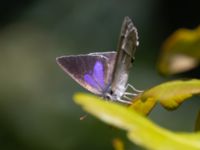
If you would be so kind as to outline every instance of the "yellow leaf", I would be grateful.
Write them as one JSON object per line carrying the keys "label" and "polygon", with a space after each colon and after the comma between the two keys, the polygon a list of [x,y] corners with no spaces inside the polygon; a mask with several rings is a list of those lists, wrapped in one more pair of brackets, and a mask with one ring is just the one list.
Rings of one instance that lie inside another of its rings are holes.
{"label": "yellow leaf", "polygon": [[147,149],[156,150],[200,150],[200,143],[199,141],[200,137],[200,133],[176,133],[160,127],[149,120],[135,111],[131,108],[120,105],[112,102],[104,101],[98,97],[87,94],[78,93],[74,96],[75,102],[83,107],[83,109],[105,122],[112,125],[127,131],[128,136],[130,140],[136,144],[141,146]]}
{"label": "yellow leaf", "polygon": [[195,67],[199,64],[200,60],[200,27],[197,28],[193,30],[185,29],[180,29],[176,31],[170,36],[167,39],[163,44],[162,48],[161,49],[161,53],[160,58],[158,62],[158,68],[161,73],[165,75],[169,75],[183,72],[191,69]]}
{"label": "yellow leaf", "polygon": [[113,141],[113,146],[115,150],[124,150],[124,145],[121,139],[117,138],[116,137]]}
{"label": "yellow leaf", "polygon": [[148,115],[152,109],[153,109],[157,102],[156,99],[152,98],[149,98],[144,101],[145,100],[142,100],[140,96],[142,95],[142,94],[137,97],[133,99],[133,103],[128,107],[135,109],[134,110],[143,115]]}
{"label": "yellow leaf", "polygon": [[160,104],[166,108],[170,109],[174,109],[176,108],[184,101],[188,98],[195,94],[200,94],[200,80],[196,79],[194,79],[185,81],[180,80],[172,81],[161,84],[154,87],[150,89],[145,91],[139,98],[143,101],[149,101],[147,100],[152,99],[155,101],[160,102]]}

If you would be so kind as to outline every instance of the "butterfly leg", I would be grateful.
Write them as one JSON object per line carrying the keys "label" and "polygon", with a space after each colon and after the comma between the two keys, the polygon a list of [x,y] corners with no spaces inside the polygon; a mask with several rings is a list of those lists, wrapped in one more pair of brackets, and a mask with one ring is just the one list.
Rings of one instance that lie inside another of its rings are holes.
{"label": "butterfly leg", "polygon": [[131,101],[131,99],[127,97],[126,100],[124,100],[120,98],[118,98],[114,99],[111,94],[109,94],[107,93],[103,98],[109,101],[115,101],[120,102],[126,104],[131,104],[130,99]]}
{"label": "butterfly leg", "polygon": [[133,92],[131,94],[130,92],[124,92],[124,93],[123,97],[127,99],[128,100],[132,100],[132,98],[136,96],[140,93],[144,91],[137,90],[134,86],[130,85],[132,84],[127,84],[125,88],[125,91],[128,91],[126,90],[130,87],[131,88]]}
{"label": "butterfly leg", "polygon": [[142,93],[144,91],[139,90],[138,91],[135,87],[128,83],[126,87],[126,91],[127,90],[129,86],[134,92],[138,93]]}
{"label": "butterfly leg", "polygon": [[125,95],[122,96],[128,101],[129,101],[133,100],[129,97]]}
{"label": "butterfly leg", "polygon": [[124,95],[129,96],[136,96],[139,95],[135,93],[125,92]]}
{"label": "butterfly leg", "polygon": [[[117,101],[123,103],[128,104],[132,104],[131,99],[127,97],[127,100],[119,99],[117,99]],[[129,99],[129,100],[128,101],[128,99]]]}

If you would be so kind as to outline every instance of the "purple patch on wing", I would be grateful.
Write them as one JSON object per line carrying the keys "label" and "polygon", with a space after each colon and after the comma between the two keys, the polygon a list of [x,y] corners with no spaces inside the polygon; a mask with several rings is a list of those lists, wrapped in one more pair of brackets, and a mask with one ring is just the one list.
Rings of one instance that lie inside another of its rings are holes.
{"label": "purple patch on wing", "polygon": [[96,89],[99,89],[99,85],[98,84],[93,78],[93,77],[88,74],[85,74],[84,77],[85,82],[86,82],[90,85]]}
{"label": "purple patch on wing", "polygon": [[105,87],[104,82],[104,71],[103,64],[99,61],[98,60],[95,64],[93,72],[93,77],[94,79],[98,84],[101,88],[102,89]]}
{"label": "purple patch on wing", "polygon": [[99,61],[97,61],[94,66],[93,71],[91,75],[89,74],[85,74],[84,77],[85,82],[94,88],[100,91],[101,91],[105,88],[104,79],[104,73],[103,64]]}

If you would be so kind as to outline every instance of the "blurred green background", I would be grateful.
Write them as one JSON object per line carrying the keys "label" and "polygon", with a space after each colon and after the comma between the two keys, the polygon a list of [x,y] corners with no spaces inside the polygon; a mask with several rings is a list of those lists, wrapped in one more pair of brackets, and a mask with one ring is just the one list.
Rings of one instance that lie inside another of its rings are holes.
{"label": "blurred green background", "polygon": [[[183,27],[193,28],[197,26],[200,21],[198,0],[196,1],[191,0],[181,3],[177,0],[172,1],[166,0],[161,1],[159,0],[150,1],[142,0],[87,0],[83,1],[79,0],[74,1],[60,0],[22,0],[20,1],[14,0],[1,1],[0,11],[0,86],[0,149],[4,150],[83,150],[81,149],[109,150],[113,149],[112,144],[112,139],[116,137],[121,137],[124,141],[126,145],[126,150],[137,149],[141,149],[129,143],[126,139],[125,133],[114,128],[107,126],[91,116],[82,121],[78,119],[85,114],[80,107],[75,104],[72,99],[73,94],[80,91],[87,92],[76,83],[61,70],[55,62],[55,57],[63,55],[108,51],[115,50],[121,26],[124,16],[130,16],[138,29],[140,40],[140,45],[137,50],[136,55],[136,60],[130,74],[129,82],[139,89],[147,89],[152,86],[168,80],[185,77],[187,78],[199,76],[199,72],[191,73],[174,77],[166,78],[161,77],[158,73],[155,66],[159,55],[160,47],[164,39],[171,33],[178,28]],[[158,106],[153,111],[150,116],[153,121],[166,128],[178,131],[192,131],[194,126],[195,117],[199,109],[200,103],[196,100],[200,98],[195,96],[194,100],[184,103],[177,111],[169,112]]]}

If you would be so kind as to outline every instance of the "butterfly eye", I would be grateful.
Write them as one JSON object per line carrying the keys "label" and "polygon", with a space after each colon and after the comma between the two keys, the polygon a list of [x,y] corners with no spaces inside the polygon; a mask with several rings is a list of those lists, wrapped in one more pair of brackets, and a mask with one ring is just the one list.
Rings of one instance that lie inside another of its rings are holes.
{"label": "butterfly eye", "polygon": [[112,99],[113,95],[112,97],[113,93],[113,91],[111,89],[109,92],[105,93],[104,98],[107,99]]}
{"label": "butterfly eye", "polygon": [[106,94],[104,97],[104,99],[106,99],[110,100],[112,97],[110,94]]}

